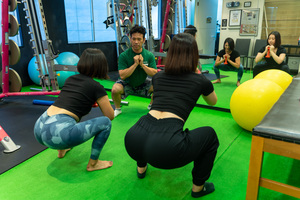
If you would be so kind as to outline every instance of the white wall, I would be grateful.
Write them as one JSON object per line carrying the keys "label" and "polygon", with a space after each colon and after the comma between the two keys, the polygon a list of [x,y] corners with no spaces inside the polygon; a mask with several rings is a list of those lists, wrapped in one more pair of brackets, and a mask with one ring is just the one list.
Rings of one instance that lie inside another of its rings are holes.
{"label": "white wall", "polygon": [[[216,37],[216,24],[217,16],[218,4],[218,0],[195,0],[195,7],[194,26],[197,27],[197,32],[196,39],[198,46],[199,49],[202,54],[214,54],[214,50]],[[211,63],[214,61],[212,60],[203,60],[202,58],[201,62],[202,64]],[[207,23],[207,18],[211,16],[211,23]]]}
{"label": "white wall", "polygon": [[[220,32],[220,36],[219,49],[220,51],[223,47],[224,40],[228,37],[230,37],[234,39],[235,42],[237,37],[238,38],[248,38],[252,39],[250,47],[249,56],[253,50],[254,43],[256,39],[260,39],[261,38],[262,24],[264,8],[264,0],[251,0],[251,7],[244,7],[244,2],[249,2],[249,0],[240,0],[240,5],[239,7],[231,8],[227,8],[226,5],[227,2],[233,2],[230,0],[225,0],[223,1],[222,12],[222,19],[227,19],[227,27],[221,27]],[[229,27],[229,14],[230,10],[245,9],[256,9],[254,8],[258,8],[260,9],[259,20],[258,28],[258,32],[257,36],[240,36],[239,33],[240,27],[235,28]]]}

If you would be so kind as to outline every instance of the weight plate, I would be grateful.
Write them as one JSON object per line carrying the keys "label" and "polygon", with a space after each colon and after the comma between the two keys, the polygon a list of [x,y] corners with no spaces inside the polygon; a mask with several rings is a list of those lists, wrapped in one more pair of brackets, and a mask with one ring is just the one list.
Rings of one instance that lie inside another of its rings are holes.
{"label": "weight plate", "polygon": [[14,36],[18,34],[19,28],[19,24],[16,17],[12,15],[9,15],[9,21],[10,19],[9,24],[10,24],[9,31],[9,36]]}
{"label": "weight plate", "polygon": [[[9,92],[20,92],[22,87],[22,82],[20,77],[16,71],[11,68],[9,68]],[[2,75],[1,73],[0,82],[2,83]],[[2,88],[2,84],[1,85]]]}

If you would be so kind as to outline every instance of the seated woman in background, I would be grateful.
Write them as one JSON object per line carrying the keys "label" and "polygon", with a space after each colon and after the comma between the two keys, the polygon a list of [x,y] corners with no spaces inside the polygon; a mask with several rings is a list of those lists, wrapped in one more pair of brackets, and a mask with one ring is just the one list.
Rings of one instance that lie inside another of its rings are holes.
{"label": "seated woman in background", "polygon": [[137,161],[137,175],[140,179],[145,177],[148,163],[155,167],[163,169],[172,169],[184,166],[191,162],[194,162],[194,167],[192,171],[193,181],[193,186],[191,195],[194,197],[201,197],[214,191],[214,184],[206,181],[210,176],[213,165],[219,144],[217,136],[213,128],[207,126],[197,128],[193,130],[183,129],[185,123],[190,113],[201,95],[209,105],[216,105],[217,99],[212,83],[203,75],[195,73],[198,62],[198,49],[196,41],[192,35],[185,33],[181,33],[174,36],[169,48],[166,60],[165,70],[161,71],[154,75],[152,81],[154,89],[154,96],[152,107],[149,113],[141,117],[137,123],[128,131],[125,137],[125,146],[128,153],[133,159]]}
{"label": "seated woman in background", "polygon": [[[237,77],[237,87],[238,85],[239,87],[241,78],[242,78],[244,69],[242,64],[240,62],[240,53],[235,50],[234,49],[234,40],[231,38],[226,38],[224,42],[223,49],[219,51],[216,59],[214,67],[214,71],[217,77],[217,80],[211,83],[221,83],[220,74],[220,69],[224,71],[234,71],[238,72]],[[227,65],[226,63],[227,60]]]}
{"label": "seated woman in background", "polygon": [[[290,73],[289,67],[288,66],[284,61],[284,60],[286,56],[286,50],[285,48],[281,46],[281,38],[280,33],[276,31],[272,31],[268,36],[267,45],[261,48],[258,53],[255,59],[256,64],[253,70],[253,78],[258,74],[263,71],[270,69],[277,69],[282,70],[288,73]],[[269,55],[268,52],[268,48],[270,48],[269,51]]]}
{"label": "seated woman in background", "polygon": [[[58,158],[63,158],[65,155],[71,148],[83,143],[94,137],[91,154],[87,167],[87,171],[93,171],[107,168],[112,166],[112,161],[104,161],[98,160],[101,151],[111,131],[111,122],[114,118],[114,111],[110,103],[106,92],[103,86],[98,82],[92,79],[94,78],[107,79],[108,67],[106,58],[102,51],[98,49],[89,49],[91,48],[85,50],[81,56],[77,66],[79,74],[71,76],[67,79],[57,99],[40,117],[36,122],[34,128],[34,134],[39,143],[53,149],[58,149]],[[83,116],[89,113],[92,107],[96,101],[104,116],[91,119],[83,122],[79,122]]]}

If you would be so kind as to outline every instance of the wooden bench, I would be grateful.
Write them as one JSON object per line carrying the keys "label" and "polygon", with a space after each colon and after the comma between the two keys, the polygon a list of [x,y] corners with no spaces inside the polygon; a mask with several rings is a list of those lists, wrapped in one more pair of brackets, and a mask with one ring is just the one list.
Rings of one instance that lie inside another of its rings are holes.
{"label": "wooden bench", "polygon": [[246,198],[248,200],[253,200],[258,198],[259,187],[262,187],[295,197],[300,199],[300,188],[289,185],[265,178],[261,177],[264,151],[274,154],[300,160],[300,86],[300,75],[298,74],[286,90],[272,108],[263,119],[260,124],[255,127],[252,132],[252,139],[249,168]]}

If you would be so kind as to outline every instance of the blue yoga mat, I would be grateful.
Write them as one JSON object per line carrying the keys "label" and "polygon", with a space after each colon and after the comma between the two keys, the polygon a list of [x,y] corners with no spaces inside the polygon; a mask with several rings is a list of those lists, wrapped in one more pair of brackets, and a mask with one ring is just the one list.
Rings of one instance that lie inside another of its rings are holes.
{"label": "blue yoga mat", "polygon": [[45,105],[49,106],[53,104],[54,102],[55,101],[41,100],[33,100],[33,104],[38,105]]}

